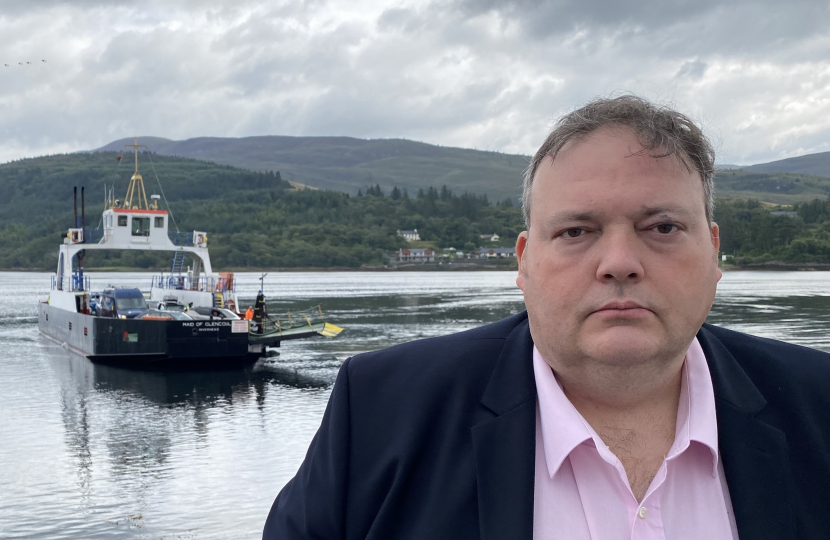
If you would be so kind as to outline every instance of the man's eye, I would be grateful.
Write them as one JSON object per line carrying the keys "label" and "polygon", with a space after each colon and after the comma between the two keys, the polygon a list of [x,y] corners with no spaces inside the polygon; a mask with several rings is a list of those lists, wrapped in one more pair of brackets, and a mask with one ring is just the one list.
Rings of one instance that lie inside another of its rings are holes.
{"label": "man's eye", "polygon": [[672,224],[660,224],[655,227],[658,233],[665,234],[669,234],[677,230],[677,226]]}
{"label": "man's eye", "polygon": [[561,234],[564,236],[568,238],[576,238],[584,234],[584,230],[580,228],[571,228],[566,230]]}

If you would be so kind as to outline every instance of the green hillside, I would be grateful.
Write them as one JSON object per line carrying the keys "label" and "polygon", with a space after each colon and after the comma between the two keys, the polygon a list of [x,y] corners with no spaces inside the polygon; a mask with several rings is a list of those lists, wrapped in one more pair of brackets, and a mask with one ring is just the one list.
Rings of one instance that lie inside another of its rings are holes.
{"label": "green hillside", "polygon": [[756,199],[760,201],[787,205],[810,201],[816,198],[826,198],[830,192],[830,177],[787,173],[762,173],[743,170],[725,170],[718,173],[715,179],[716,194],[718,198],[745,199]]}
{"label": "green hillside", "polygon": [[[296,191],[276,173],[261,173],[189,159],[141,154],[141,169],[148,195],[159,192],[154,169],[160,177],[174,217],[181,231],[201,230],[209,233],[212,261],[215,268],[300,267],[355,267],[365,264],[383,264],[385,252],[395,251],[404,244],[396,235],[398,229],[418,229],[423,240],[434,247],[476,248],[481,234],[496,233],[511,243],[522,228],[520,210],[510,203],[490,204],[485,196],[452,193],[449,189],[428,189],[410,194],[400,190],[385,193],[378,187],[373,187],[368,195],[359,197],[335,191]],[[73,221],[72,186],[86,187],[86,227],[97,228],[103,208],[104,186],[115,184],[116,196],[122,199],[132,171],[131,159],[117,163],[113,152],[43,157],[0,165],[0,268],[53,269],[57,246]],[[89,267],[168,267],[169,254],[126,251],[89,253],[85,264]]]}
{"label": "green hillside", "polygon": [[[316,267],[354,267],[384,263],[384,255],[407,245],[395,234],[398,229],[418,229],[423,241],[418,247],[473,249],[482,244],[481,234],[498,233],[504,245],[511,245],[523,227],[520,209],[508,197],[498,202],[478,193],[460,193],[450,187],[385,190],[377,183],[359,196],[332,190],[294,190],[279,172],[257,172],[193,159],[140,153],[140,164],[148,194],[161,193],[156,177],[157,172],[175,220],[182,231],[208,231],[213,262],[216,268]],[[122,198],[133,169],[129,156],[117,163],[114,151],[42,157],[0,165],[0,268],[53,269],[58,242],[72,224],[72,186],[86,187],[86,227],[97,228],[103,207],[104,185],[114,185],[117,197]],[[830,178],[779,173],[762,174],[736,170],[720,172],[717,178],[718,205],[715,218],[721,223],[724,251],[750,263],[777,260],[797,262],[830,261]],[[127,251],[88,254],[87,267],[167,268],[170,255]],[[757,201],[791,204],[798,217],[773,216],[768,206]]]}
{"label": "green hillside", "polygon": [[815,264],[830,265],[830,199],[822,198],[785,208],[769,208],[755,200],[741,200],[719,201],[714,216],[720,226],[721,252],[731,256],[730,262],[739,265],[781,265],[797,268],[801,266],[808,267]]}
{"label": "green hillside", "polygon": [[[61,222],[59,229],[70,227],[72,223],[72,186],[86,187],[87,216],[91,219],[99,217],[103,207],[105,185],[114,185],[118,197],[123,198],[134,167],[132,156],[125,156],[121,162],[116,161],[116,153],[80,153],[21,160],[0,165],[0,226],[10,222],[19,223],[31,222],[34,227],[46,222]],[[232,196],[242,196],[248,192],[281,192],[291,187],[275,173],[263,174],[197,160],[156,156],[140,153],[140,167],[148,197],[153,193],[161,193],[155,172],[163,179],[164,194],[171,203],[182,201],[196,201]]]}

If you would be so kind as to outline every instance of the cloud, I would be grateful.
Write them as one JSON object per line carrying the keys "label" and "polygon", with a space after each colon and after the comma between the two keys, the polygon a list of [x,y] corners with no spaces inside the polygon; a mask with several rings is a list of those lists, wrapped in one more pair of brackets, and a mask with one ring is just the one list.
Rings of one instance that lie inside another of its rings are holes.
{"label": "cloud", "polygon": [[[753,163],[830,149],[830,8],[817,2],[715,2],[710,0],[597,2],[569,0],[354,1],[347,3],[324,0],[270,2],[247,0],[210,2],[148,0],[142,3],[91,0],[0,2],[0,161],[41,154],[94,148],[117,138],[143,133],[178,139],[200,136],[297,135],[347,135],[359,137],[403,137],[439,144],[531,154],[559,115],[594,97],[630,91],[673,105],[700,121],[718,143],[724,163]],[[16,62],[45,58],[48,62],[21,66]]]}

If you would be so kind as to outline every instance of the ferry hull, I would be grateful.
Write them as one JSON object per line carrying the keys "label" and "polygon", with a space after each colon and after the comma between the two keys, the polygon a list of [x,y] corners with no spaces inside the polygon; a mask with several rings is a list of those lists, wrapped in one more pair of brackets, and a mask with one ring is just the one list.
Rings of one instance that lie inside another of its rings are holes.
{"label": "ferry hull", "polygon": [[235,366],[254,363],[261,355],[263,348],[259,346],[249,346],[248,330],[234,332],[233,321],[163,321],[105,318],[72,312],[39,302],[38,312],[39,329],[42,334],[97,363],[116,365],[150,367],[164,369]]}

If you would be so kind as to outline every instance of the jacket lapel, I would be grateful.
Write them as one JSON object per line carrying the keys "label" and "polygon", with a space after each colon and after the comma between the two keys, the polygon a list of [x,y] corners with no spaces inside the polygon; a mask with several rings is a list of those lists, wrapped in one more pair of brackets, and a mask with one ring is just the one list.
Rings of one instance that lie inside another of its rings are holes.
{"label": "jacket lapel", "polygon": [[533,507],[534,495],[536,392],[532,361],[532,341],[526,319],[508,335],[481,401],[482,407],[479,420],[471,429],[475,457],[480,531],[482,540],[502,540],[508,538],[518,540],[531,540],[533,532]]}
{"label": "jacket lapel", "polygon": [[720,452],[740,540],[783,540],[795,538],[793,511],[789,494],[791,483],[787,443],[785,433],[761,420],[766,401],[730,352],[704,325],[697,336],[708,362],[715,393]]}

